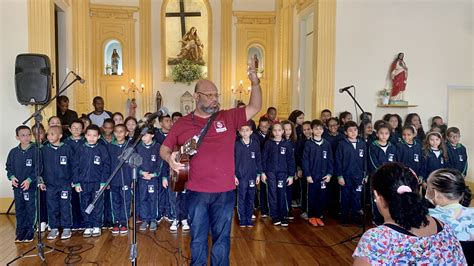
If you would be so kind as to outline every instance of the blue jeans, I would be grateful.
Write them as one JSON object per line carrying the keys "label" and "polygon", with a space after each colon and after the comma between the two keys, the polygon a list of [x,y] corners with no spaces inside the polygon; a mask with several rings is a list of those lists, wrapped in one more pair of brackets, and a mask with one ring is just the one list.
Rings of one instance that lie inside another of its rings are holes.
{"label": "blue jeans", "polygon": [[235,204],[235,194],[234,190],[220,193],[209,193],[190,191],[186,191],[186,205],[188,209],[188,222],[190,223],[191,243],[190,247],[191,251],[191,265],[206,265],[208,252],[208,235],[210,230],[212,238],[211,261],[211,265],[229,265],[230,241],[230,236],[232,221],[234,202]]}

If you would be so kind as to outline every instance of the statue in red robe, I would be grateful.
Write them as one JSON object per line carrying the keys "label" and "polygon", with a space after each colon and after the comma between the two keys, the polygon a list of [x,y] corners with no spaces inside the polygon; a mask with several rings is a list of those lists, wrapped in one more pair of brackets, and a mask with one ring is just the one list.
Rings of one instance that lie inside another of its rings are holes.
{"label": "statue in red robe", "polygon": [[408,75],[408,69],[404,61],[403,62],[404,55],[403,53],[399,53],[396,58],[391,65],[390,72],[392,83],[391,100],[403,100],[403,93],[406,88],[407,79]]}

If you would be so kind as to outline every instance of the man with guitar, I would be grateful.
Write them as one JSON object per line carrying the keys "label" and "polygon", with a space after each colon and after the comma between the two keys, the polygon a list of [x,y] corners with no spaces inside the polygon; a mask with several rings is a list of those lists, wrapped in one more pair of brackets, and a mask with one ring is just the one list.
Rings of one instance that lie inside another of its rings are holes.
{"label": "man with guitar", "polygon": [[[211,232],[212,241],[211,260],[211,265],[229,265],[230,241],[230,235],[235,197],[235,191],[234,175],[235,171],[234,156],[235,132],[250,119],[261,110],[262,96],[260,82],[256,73],[255,62],[250,62],[248,69],[248,76],[251,82],[251,91],[249,103],[245,108],[236,108],[220,111],[219,94],[215,84],[208,80],[199,80],[195,87],[194,98],[196,102],[196,110],[178,120],[169,133],[161,147],[160,156],[169,163],[171,169],[178,172],[188,168],[176,156],[182,152],[172,152],[174,148],[184,145],[189,148],[190,139],[197,143],[195,149],[191,154],[196,153],[190,158],[188,180],[186,184],[186,205],[188,209],[188,221],[191,227],[191,265],[206,265],[208,252],[208,233]],[[179,173],[179,177],[184,175]]]}

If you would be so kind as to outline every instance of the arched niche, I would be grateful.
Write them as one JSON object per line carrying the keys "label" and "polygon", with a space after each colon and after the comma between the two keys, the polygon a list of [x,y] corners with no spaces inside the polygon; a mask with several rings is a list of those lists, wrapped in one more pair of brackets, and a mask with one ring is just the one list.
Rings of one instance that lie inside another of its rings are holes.
{"label": "arched niche", "polygon": [[256,61],[257,73],[260,79],[264,77],[265,61],[265,52],[263,46],[257,43],[254,43],[250,44],[247,50],[247,61]]}
{"label": "arched niche", "polygon": [[123,75],[123,53],[122,46],[120,41],[116,39],[110,39],[105,42],[103,51],[104,53],[104,66],[103,70],[105,75]]}

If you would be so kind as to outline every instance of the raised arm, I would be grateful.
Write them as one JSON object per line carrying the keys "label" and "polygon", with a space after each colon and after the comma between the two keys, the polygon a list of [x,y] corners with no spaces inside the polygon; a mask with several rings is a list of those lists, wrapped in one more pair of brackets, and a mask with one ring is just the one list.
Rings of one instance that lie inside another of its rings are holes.
{"label": "raised arm", "polygon": [[250,120],[253,116],[259,112],[262,106],[262,91],[260,85],[260,81],[257,75],[256,70],[255,62],[256,61],[252,60],[249,62],[248,71],[248,77],[251,82],[251,88],[249,104],[245,107],[246,109],[246,116],[247,120]]}

